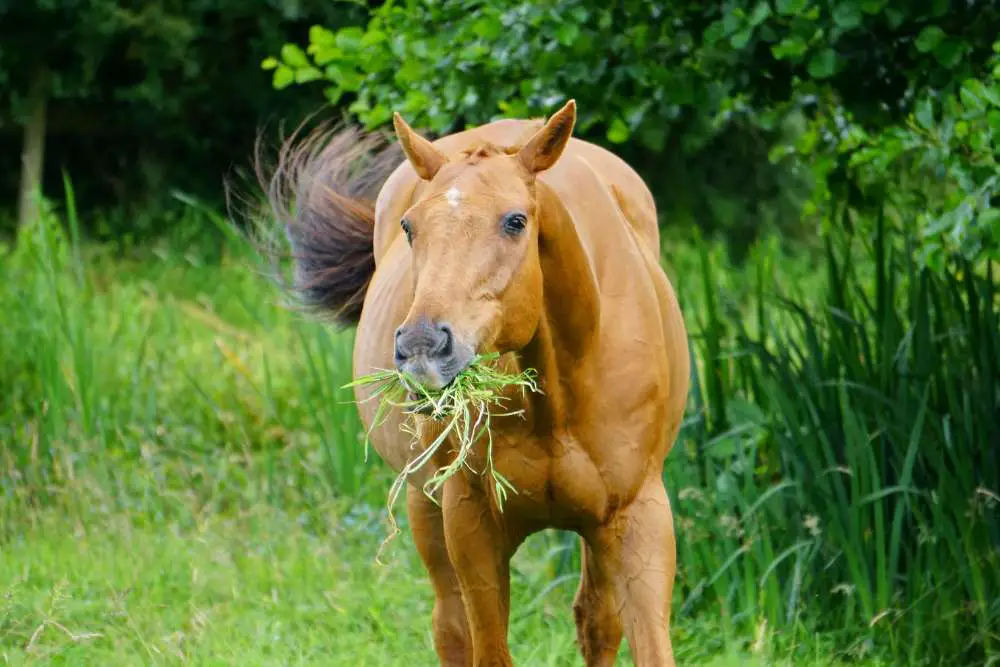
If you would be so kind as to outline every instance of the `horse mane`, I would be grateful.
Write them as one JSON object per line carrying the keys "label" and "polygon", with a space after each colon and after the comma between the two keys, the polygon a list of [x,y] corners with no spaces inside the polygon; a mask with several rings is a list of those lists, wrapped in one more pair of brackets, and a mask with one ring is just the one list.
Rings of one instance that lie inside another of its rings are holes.
{"label": "horse mane", "polygon": [[498,144],[485,140],[475,143],[459,151],[458,155],[465,164],[474,165],[485,159],[500,155],[513,155],[520,151],[527,142],[544,124],[544,119],[536,118],[530,120],[530,124],[522,134],[512,142],[505,144]]}

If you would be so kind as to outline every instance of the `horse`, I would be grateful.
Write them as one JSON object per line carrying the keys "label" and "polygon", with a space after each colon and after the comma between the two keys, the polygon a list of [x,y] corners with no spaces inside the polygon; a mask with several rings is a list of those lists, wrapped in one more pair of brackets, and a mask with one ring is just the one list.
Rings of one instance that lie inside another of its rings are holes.
{"label": "horse", "polygon": [[[516,489],[499,508],[495,491],[482,475],[484,459],[478,448],[463,471],[447,479],[435,497],[425,496],[426,466],[408,481],[405,502],[413,540],[434,591],[432,626],[435,650],[442,666],[513,665],[508,640],[510,558],[528,536],[547,528],[576,532],[581,543],[582,568],[573,606],[578,644],[588,667],[613,665],[624,635],[638,667],[674,665],[669,623],[677,554],[671,508],[661,470],[679,432],[689,388],[689,355],[686,328],[672,284],[661,267],[656,205],[645,182],[627,163],[607,149],[574,137],[576,102],[572,100],[546,119],[502,119],[430,140],[413,130],[398,112],[392,116],[396,140],[342,125],[283,148],[267,193],[285,228],[295,260],[295,289],[304,302],[354,330],[353,377],[396,366],[432,389],[449,384],[477,355],[495,353],[509,371],[535,370],[539,391],[510,394],[519,416],[498,417],[491,424],[493,466]],[[395,409],[378,423],[370,386],[354,389],[359,411],[378,455],[397,473],[439,434],[432,420],[417,415],[419,447],[401,427],[408,416]],[[433,465],[447,466],[455,452],[440,448]]]}

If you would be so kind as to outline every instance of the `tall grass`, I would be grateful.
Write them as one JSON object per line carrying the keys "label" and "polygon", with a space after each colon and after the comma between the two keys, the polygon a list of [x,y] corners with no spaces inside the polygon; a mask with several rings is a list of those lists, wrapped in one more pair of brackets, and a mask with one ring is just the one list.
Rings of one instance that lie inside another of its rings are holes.
{"label": "tall grass", "polygon": [[[224,483],[255,483],[278,499],[291,487],[312,489],[318,498],[333,494],[375,499],[382,484],[376,466],[364,462],[363,431],[350,392],[340,389],[350,376],[351,338],[279,307],[271,286],[249,261],[248,248],[233,241],[221,265],[204,262],[196,250],[161,247],[133,258],[110,258],[98,248],[79,244],[72,189],[67,182],[65,211],[48,210],[36,223],[21,230],[15,247],[0,263],[0,310],[3,320],[0,347],[0,494],[40,504],[80,471],[93,473],[114,502],[129,504],[148,491],[127,487],[125,468],[170,462],[161,472],[174,489],[199,488],[184,476],[192,463],[234,458],[253,462],[254,469]],[[192,210],[191,226],[204,225],[203,213]]]}
{"label": "tall grass", "polygon": [[[761,271],[749,303],[731,312],[708,301],[694,339],[698,358],[692,415],[682,435],[683,449],[669,462],[665,475],[676,498],[684,602],[680,614],[719,613],[745,632],[804,623],[815,629],[838,632],[851,653],[863,654],[881,646],[899,662],[979,665],[1000,660],[1000,370],[997,292],[991,267],[978,272],[959,262],[938,275],[916,267],[904,236],[890,232],[880,216],[870,240],[846,234],[826,244],[826,286],[815,300],[802,300],[771,292],[767,271]],[[703,253],[701,271],[704,293],[711,294],[719,276],[710,255]]]}

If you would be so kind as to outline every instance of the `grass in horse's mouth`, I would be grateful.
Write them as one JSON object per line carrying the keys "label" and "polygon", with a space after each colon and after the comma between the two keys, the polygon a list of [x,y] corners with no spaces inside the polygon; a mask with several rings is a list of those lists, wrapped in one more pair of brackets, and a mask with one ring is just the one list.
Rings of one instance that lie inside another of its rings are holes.
{"label": "grass in horse's mouth", "polygon": [[[501,392],[509,386],[520,387],[523,392],[539,392],[534,370],[528,369],[516,375],[504,372],[497,363],[499,354],[479,355],[449,383],[443,389],[431,391],[399,370],[383,370],[358,378],[344,387],[368,385],[375,387],[368,400],[379,400],[379,406],[371,427],[375,428],[384,420],[390,408],[395,407],[412,416],[420,415],[441,424],[441,433],[401,471],[392,485],[387,503],[392,531],[383,546],[399,531],[392,514],[392,508],[405,486],[407,478],[427,464],[448,440],[449,435],[454,435],[457,447],[456,454],[450,464],[436,471],[423,486],[424,493],[436,503],[434,495],[448,479],[465,467],[477,474],[490,474],[500,512],[509,491],[516,493],[516,488],[493,467],[491,417],[517,415],[522,411],[502,412],[506,398]],[[477,471],[467,462],[473,447],[481,440],[485,441],[487,470]],[[413,437],[415,446],[418,442],[419,423],[413,418],[402,428]]]}

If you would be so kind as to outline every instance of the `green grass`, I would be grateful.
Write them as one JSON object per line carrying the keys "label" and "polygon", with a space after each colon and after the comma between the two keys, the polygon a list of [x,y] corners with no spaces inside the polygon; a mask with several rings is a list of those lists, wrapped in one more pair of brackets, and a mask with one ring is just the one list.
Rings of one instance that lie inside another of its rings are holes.
{"label": "green grass", "polygon": [[[393,544],[381,566],[373,560],[384,529],[382,516],[360,505],[332,500],[316,505],[296,497],[280,507],[255,496],[263,490],[252,487],[205,496],[159,486],[157,467],[130,469],[134,488],[144,488],[172,507],[171,512],[110,510],[115,501],[102,496],[94,480],[80,479],[68,485],[61,501],[23,513],[6,527],[0,563],[0,664],[11,665],[423,665],[435,662],[430,633],[431,593],[407,532]],[[535,535],[514,559],[511,646],[517,664],[529,666],[583,665],[575,648],[571,608],[576,576],[557,577],[553,535]],[[702,619],[679,624],[674,634],[680,664],[735,665],[827,665],[829,647],[819,645],[782,646],[764,631],[753,653],[735,650],[738,641],[727,642],[717,621]],[[201,471],[205,478],[217,483],[230,472],[228,464]],[[621,664],[630,664],[623,649]]]}
{"label": "green grass", "polygon": [[[113,256],[103,248],[76,242],[73,207],[26,230],[0,264],[0,656],[9,664],[328,664],[348,652],[345,664],[431,664],[428,590],[405,531],[386,553],[387,567],[375,564],[376,551],[390,529],[383,507],[394,476],[376,457],[364,461],[365,436],[349,389],[352,338],[283,308],[246,245],[231,237],[221,251],[170,243]],[[861,664],[996,664],[1000,642],[1000,431],[999,298],[989,268],[956,265],[937,275],[919,270],[907,254],[906,238],[871,220],[875,233],[831,242],[823,258],[789,258],[773,245],[756,248],[747,267],[731,267],[716,246],[667,242],[664,254],[690,325],[695,370],[689,414],[664,472],[677,520],[679,567],[674,603],[676,648],[683,664],[774,664],[827,664],[834,658]],[[512,644],[520,665],[575,664],[570,603],[580,562],[575,538],[548,532],[533,539],[517,557]],[[193,210],[186,227],[226,230],[224,220]]]}

